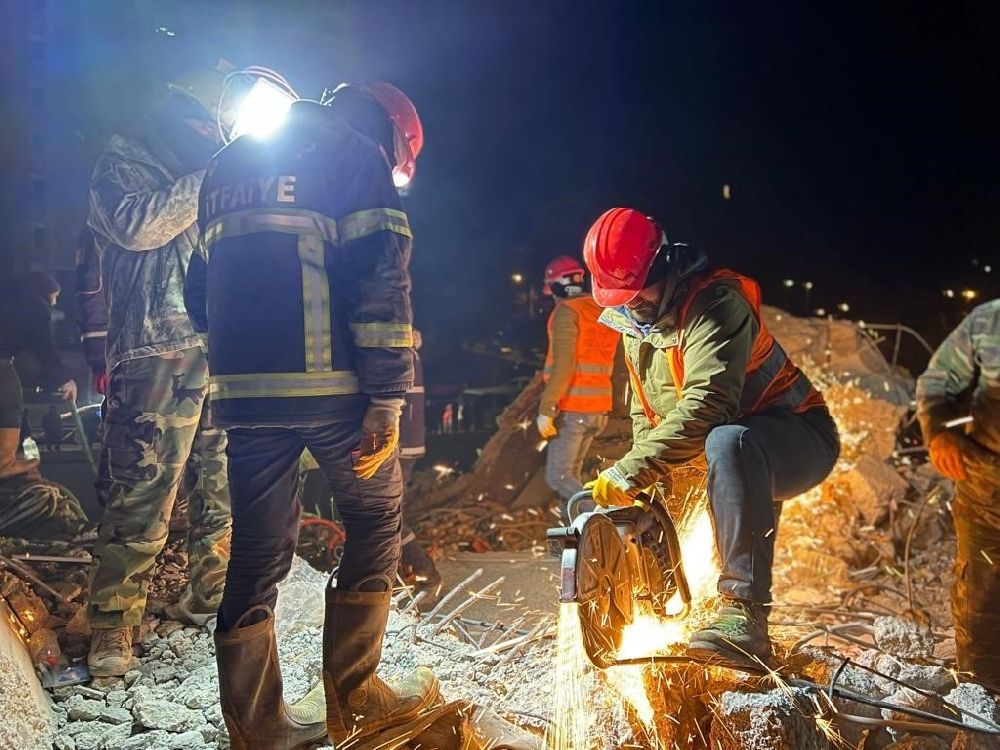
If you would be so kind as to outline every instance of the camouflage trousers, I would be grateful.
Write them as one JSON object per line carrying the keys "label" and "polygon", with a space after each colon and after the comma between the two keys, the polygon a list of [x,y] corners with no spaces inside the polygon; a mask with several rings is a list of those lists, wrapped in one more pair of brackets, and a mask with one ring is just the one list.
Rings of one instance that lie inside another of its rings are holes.
{"label": "camouflage trousers", "polygon": [[102,488],[99,493],[105,506],[90,576],[89,616],[92,627],[106,628],[140,624],[156,557],[165,545],[173,503],[189,462],[194,464],[197,480],[189,500],[189,560],[193,606],[203,611],[217,606],[221,599],[230,553],[231,526],[225,432],[212,428],[207,393],[208,374],[206,356],[198,347],[174,353],[130,360],[115,366],[109,381],[101,459]]}

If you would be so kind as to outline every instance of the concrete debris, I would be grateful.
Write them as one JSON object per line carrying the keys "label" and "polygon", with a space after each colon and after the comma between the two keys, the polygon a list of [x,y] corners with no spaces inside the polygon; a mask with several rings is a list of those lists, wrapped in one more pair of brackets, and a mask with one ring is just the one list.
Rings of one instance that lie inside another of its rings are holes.
{"label": "concrete debris", "polygon": [[972,683],[962,683],[945,695],[945,700],[950,704],[968,713],[961,716],[964,724],[975,727],[990,728],[990,723],[997,724],[1000,717],[996,698],[980,685]]}
{"label": "concrete debris", "polygon": [[876,619],[874,623],[874,631],[875,641],[879,649],[895,656],[908,659],[929,657],[933,654],[934,640],[928,623],[918,622],[916,617],[906,616],[883,616]]}
{"label": "concrete debris", "polygon": [[845,483],[848,489],[848,495],[856,510],[865,523],[872,525],[880,523],[887,517],[892,506],[905,498],[910,485],[895,469],[882,460],[870,455],[861,455],[852,468],[844,474],[841,481]]}
{"label": "concrete debris", "polygon": [[[885,702],[898,706],[915,709],[944,716],[949,715],[944,706],[943,700],[937,696],[930,696],[922,694],[908,688],[901,688],[896,692],[886,697]],[[881,710],[882,718],[888,721],[914,721],[914,716],[901,711],[884,708]],[[888,730],[896,736],[901,736],[905,733],[892,728]]]}
{"label": "concrete debris", "polygon": [[821,731],[813,717],[817,710],[804,691],[789,689],[758,693],[727,692],[723,694],[712,727],[709,745],[715,750],[744,750],[749,747],[758,750],[785,750],[792,747],[798,750],[828,750],[831,746],[829,738]]}
{"label": "concrete debris", "polygon": [[[899,659],[891,655],[870,650],[857,659],[858,664],[872,668],[878,672],[905,683],[915,688],[943,694],[957,685],[952,672],[942,666],[917,664]],[[876,675],[869,675],[884,696],[895,691],[900,687],[889,679]]]}

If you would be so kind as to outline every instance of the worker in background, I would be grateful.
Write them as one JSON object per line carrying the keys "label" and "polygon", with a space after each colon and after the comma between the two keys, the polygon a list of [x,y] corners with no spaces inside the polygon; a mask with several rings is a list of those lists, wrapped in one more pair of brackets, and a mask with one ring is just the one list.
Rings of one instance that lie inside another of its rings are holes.
{"label": "worker in background", "polygon": [[673,468],[699,459],[707,464],[707,490],[722,567],[718,588],[723,600],[715,620],[691,636],[688,652],[692,657],[731,666],[768,661],[772,653],[767,624],[779,503],[819,484],[831,472],[840,451],[837,430],[821,396],[768,331],[760,315],[760,291],[755,281],[728,270],[708,270],[708,258],[699,250],[670,242],[658,222],[634,209],[614,208],[600,216],[585,239],[584,259],[592,275],[595,300],[606,308],[600,320],[622,334],[632,387],[633,444],[629,452],[590,483],[597,504],[608,507],[630,505],[646,489],[668,478]]}
{"label": "worker in background", "polygon": [[88,663],[94,676],[124,675],[132,661],[132,628],[141,623],[155,560],[166,541],[173,503],[189,457],[196,454],[200,461],[199,486],[190,503],[191,522],[188,551],[192,581],[170,616],[203,625],[219,608],[229,553],[230,522],[224,433],[212,426],[207,406],[208,374],[206,357],[184,307],[183,282],[199,233],[196,224],[198,191],[211,155],[221,146],[218,106],[228,70],[202,69],[171,85],[150,118],[148,133],[141,139],[113,135],[95,166],[91,183],[89,223],[99,254],[102,286],[107,299],[106,360],[107,393],[100,473],[107,481],[100,494],[105,507],[91,569],[88,613],[93,633]]}
{"label": "worker in background", "polygon": [[[414,377],[413,386],[406,392],[405,405],[401,417],[399,457],[404,493],[412,480],[415,465],[426,453],[425,391],[422,361],[419,351],[422,344],[420,331],[413,329],[413,355]],[[416,606],[421,611],[430,611],[439,599],[442,580],[434,562],[412,530],[404,521],[402,526],[400,576],[405,584],[412,587],[414,596],[424,592]]]}
{"label": "worker in background", "polygon": [[[213,414],[229,435],[230,482],[234,520],[232,554],[215,636],[222,708],[231,737],[257,738],[254,747],[291,748],[325,733],[337,747],[349,737],[353,750],[386,746],[386,733],[407,736],[418,715],[438,700],[438,682],[425,667],[394,687],[376,676],[400,554],[402,479],[398,457],[400,415],[413,382],[413,340],[409,271],[411,232],[396,188],[410,179],[424,137],[411,100],[390,84],[342,85],[320,102],[293,102],[282,126],[266,138],[239,137],[214,158],[201,191],[199,222],[206,243],[192,264],[186,283],[187,306],[196,328],[208,334]],[[323,645],[326,726],[317,730],[305,706],[284,705],[280,669],[274,658],[274,613],[278,584],[289,571],[298,536],[300,508],[295,495],[300,456],[307,447],[325,474],[347,536],[335,586],[327,587]]]}
{"label": "worker in background", "polygon": [[[602,310],[584,288],[585,268],[570,256],[559,256],[549,263],[545,271],[543,293],[554,297],[556,304],[548,320],[548,351],[544,369],[545,388],[541,397],[537,425],[540,435],[548,441],[545,477],[548,486],[557,493],[565,504],[583,488],[582,477],[583,463],[595,437],[606,428],[612,404],[612,374],[615,354],[620,335],[597,322]],[[593,509],[580,506],[580,511]]]}
{"label": "worker in background", "polygon": [[4,284],[0,291],[0,480],[26,473],[37,468],[39,461],[18,459],[23,408],[22,385],[14,366],[14,356],[19,353],[32,353],[41,368],[41,380],[57,389],[60,396],[68,401],[77,399],[77,384],[63,364],[54,343],[51,327],[51,308],[55,305],[61,290],[60,286],[54,278],[42,271],[33,271],[23,278]]}
{"label": "worker in background", "polygon": [[39,380],[68,402],[76,399],[78,386],[56,350],[51,327],[51,312],[60,292],[60,286],[54,278],[42,271],[33,271],[25,276],[0,286],[0,535],[37,539],[71,538],[84,529],[87,519],[77,500],[63,488],[40,477],[38,459],[18,458],[23,414],[22,385],[14,365],[14,356],[26,353],[33,355],[40,369]]}
{"label": "worker in background", "polygon": [[[933,466],[942,474],[956,482],[956,496],[952,505],[957,541],[956,574],[952,597],[958,669],[973,673],[980,682],[1000,688],[1000,610],[996,604],[1000,595],[1000,572],[996,566],[1000,556],[1000,344],[1000,299],[976,307],[943,342],[916,383],[918,416]],[[949,426],[950,421],[972,416],[959,425]]]}

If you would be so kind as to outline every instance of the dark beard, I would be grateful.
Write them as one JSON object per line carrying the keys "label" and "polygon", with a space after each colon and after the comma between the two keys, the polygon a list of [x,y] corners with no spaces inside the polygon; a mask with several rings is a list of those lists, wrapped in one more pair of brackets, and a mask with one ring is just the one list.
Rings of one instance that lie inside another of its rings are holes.
{"label": "dark beard", "polygon": [[637,303],[631,304],[628,308],[631,315],[637,322],[646,324],[655,322],[659,312],[659,303],[646,300],[643,299]]}

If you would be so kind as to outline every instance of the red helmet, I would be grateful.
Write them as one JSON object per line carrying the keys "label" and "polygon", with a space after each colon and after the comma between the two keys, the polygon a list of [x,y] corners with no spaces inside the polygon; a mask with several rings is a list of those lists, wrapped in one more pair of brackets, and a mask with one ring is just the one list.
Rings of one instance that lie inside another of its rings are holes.
{"label": "red helmet", "polygon": [[358,89],[367,93],[385,109],[394,127],[394,153],[396,165],[393,169],[393,181],[397,187],[403,187],[409,183],[415,172],[415,161],[423,146],[424,137],[422,124],[413,103],[404,93],[394,86],[385,82],[377,81],[358,85]]}
{"label": "red helmet", "polygon": [[572,275],[577,274],[583,275],[586,271],[583,265],[575,259],[569,256],[564,255],[554,258],[546,267],[544,276],[543,293],[546,295],[552,295],[552,284]]}
{"label": "red helmet", "polygon": [[633,300],[644,287],[650,269],[661,247],[663,234],[653,219],[634,209],[624,208],[612,208],[601,215],[589,230],[584,243],[584,259],[592,277],[593,295],[596,302],[605,307],[613,307],[623,305]]}

